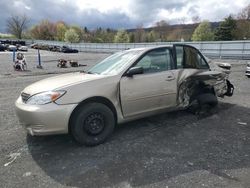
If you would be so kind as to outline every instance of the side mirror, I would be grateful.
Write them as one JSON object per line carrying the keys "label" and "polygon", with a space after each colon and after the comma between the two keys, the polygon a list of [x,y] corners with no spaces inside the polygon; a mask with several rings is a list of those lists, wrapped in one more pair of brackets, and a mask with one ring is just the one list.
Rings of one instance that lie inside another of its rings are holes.
{"label": "side mirror", "polygon": [[131,68],[127,71],[126,76],[131,77],[134,75],[139,74],[143,74],[143,68],[141,67],[133,67]]}

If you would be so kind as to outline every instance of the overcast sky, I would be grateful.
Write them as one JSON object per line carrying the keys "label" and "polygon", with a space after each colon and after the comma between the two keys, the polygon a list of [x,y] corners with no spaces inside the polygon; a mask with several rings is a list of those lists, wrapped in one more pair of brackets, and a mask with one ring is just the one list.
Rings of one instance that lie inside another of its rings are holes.
{"label": "overcast sky", "polygon": [[184,23],[192,23],[192,17],[199,16],[202,20],[219,21],[231,13],[234,14],[238,13],[241,9],[249,4],[250,0],[171,0],[0,0],[0,32],[6,32],[6,19],[12,15],[25,13],[31,19],[31,23],[36,23],[44,19],[48,19],[54,21],[62,20],[69,24],[76,24],[82,26],[86,26],[91,29],[98,27],[108,27],[117,29],[122,28],[134,28],[139,25],[146,27],[152,26],[156,21],[165,20],[171,24]]}

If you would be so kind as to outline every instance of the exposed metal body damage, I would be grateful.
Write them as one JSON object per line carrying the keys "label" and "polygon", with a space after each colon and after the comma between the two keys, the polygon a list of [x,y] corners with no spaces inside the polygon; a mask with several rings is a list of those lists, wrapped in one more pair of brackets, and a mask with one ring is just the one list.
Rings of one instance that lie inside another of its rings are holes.
{"label": "exposed metal body damage", "polygon": [[216,95],[217,97],[232,96],[233,94],[234,87],[230,82],[228,79],[231,67],[231,65],[227,63],[221,64],[219,63],[209,62],[210,64],[211,70],[209,71],[196,70],[194,68],[193,71],[185,69],[181,70],[180,70],[178,83],[179,87],[178,94],[178,105],[185,108],[191,105],[192,101],[192,97],[193,98],[201,93],[212,93]]}

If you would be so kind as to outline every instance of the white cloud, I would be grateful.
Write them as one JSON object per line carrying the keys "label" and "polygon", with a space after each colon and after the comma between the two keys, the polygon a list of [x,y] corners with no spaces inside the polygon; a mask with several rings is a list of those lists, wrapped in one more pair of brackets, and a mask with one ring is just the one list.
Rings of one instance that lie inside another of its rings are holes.
{"label": "white cloud", "polygon": [[225,0],[211,0],[207,1],[200,1],[197,4],[199,8],[198,11],[199,16],[203,19],[205,19],[213,21],[219,21],[226,17],[230,14],[237,14],[243,7],[247,6],[250,2],[249,0]]}
{"label": "white cloud", "polygon": [[122,13],[126,12],[130,1],[123,1],[105,0],[77,0],[76,3],[80,10],[83,11],[91,9],[95,9],[99,11],[99,12],[106,13],[110,11],[115,11],[122,12]]}
{"label": "white cloud", "polygon": [[0,14],[0,31],[4,31],[5,22],[8,17],[14,14],[27,14],[33,22],[31,23],[36,23],[43,19],[49,19],[53,21],[62,20],[66,21],[69,24],[78,24],[82,26],[86,26],[92,28],[101,27],[124,28],[133,28],[141,24],[148,26],[154,25],[154,23],[161,20],[165,20],[172,24],[181,23],[192,23],[192,17],[199,16],[202,20],[219,21],[231,14],[237,14],[241,9],[249,4],[250,0],[169,0],[119,0],[121,1],[113,0],[74,0],[76,1],[68,0],[41,0],[37,1],[31,0],[13,0],[13,3],[9,3],[9,0],[1,0],[0,5],[1,9]]}
{"label": "white cloud", "polygon": [[26,6],[25,5],[25,9],[30,10],[31,8],[32,7]]}

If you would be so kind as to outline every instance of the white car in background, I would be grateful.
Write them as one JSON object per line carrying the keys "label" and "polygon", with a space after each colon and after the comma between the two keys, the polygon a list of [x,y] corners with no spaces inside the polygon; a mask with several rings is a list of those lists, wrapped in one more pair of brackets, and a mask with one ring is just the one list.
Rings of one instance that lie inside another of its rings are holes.
{"label": "white car in background", "polygon": [[27,52],[28,51],[28,47],[26,46],[21,46],[17,48],[19,49],[17,50],[22,51],[26,51]]}
{"label": "white car in background", "polygon": [[14,45],[10,45],[7,47],[8,51],[17,51],[17,47]]}
{"label": "white car in background", "polygon": [[249,79],[250,77],[250,62],[247,63],[246,71],[246,75]]}

